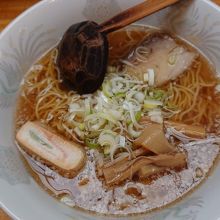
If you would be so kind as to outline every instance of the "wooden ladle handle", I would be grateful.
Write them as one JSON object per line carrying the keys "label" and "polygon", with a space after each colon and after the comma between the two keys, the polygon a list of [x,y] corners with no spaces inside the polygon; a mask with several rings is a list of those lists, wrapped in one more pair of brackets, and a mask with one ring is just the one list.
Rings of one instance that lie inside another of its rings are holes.
{"label": "wooden ladle handle", "polygon": [[144,17],[162,9],[171,5],[179,1],[180,0],[146,0],[146,1],[126,10],[126,11],[123,12],[115,16],[109,20],[101,24],[100,25],[100,32],[109,33],[124,27]]}

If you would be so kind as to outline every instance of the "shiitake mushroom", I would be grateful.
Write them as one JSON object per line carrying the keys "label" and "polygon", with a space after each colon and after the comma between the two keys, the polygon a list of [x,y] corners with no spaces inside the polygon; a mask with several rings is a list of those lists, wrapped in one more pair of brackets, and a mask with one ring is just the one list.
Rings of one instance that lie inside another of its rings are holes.
{"label": "shiitake mushroom", "polygon": [[85,21],[73,25],[67,30],[62,39],[59,45],[59,51],[57,60],[57,64],[59,68],[60,74],[64,84],[70,89],[75,90],[80,94],[92,93],[98,89],[102,83],[105,75],[107,66],[108,58],[108,42],[107,38],[105,34],[99,31],[99,25],[94,22],[90,21]]}

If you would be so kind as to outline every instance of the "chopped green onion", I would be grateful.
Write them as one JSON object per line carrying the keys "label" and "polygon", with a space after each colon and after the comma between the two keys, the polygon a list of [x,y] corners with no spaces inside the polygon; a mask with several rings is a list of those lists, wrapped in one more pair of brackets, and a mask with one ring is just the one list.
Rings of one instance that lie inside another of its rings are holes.
{"label": "chopped green onion", "polygon": [[85,109],[86,115],[92,114],[91,113],[90,101],[89,97],[88,99],[85,99],[84,103],[85,101]]}
{"label": "chopped green onion", "polygon": [[79,104],[77,103],[73,103],[69,105],[69,111],[70,113],[75,112],[82,111],[82,110]]}
{"label": "chopped green onion", "polygon": [[[139,122],[142,116],[142,112],[140,111],[139,111],[135,113],[135,118],[137,122]],[[127,125],[129,125],[133,122],[131,120],[127,120]]]}
{"label": "chopped green onion", "polygon": [[156,100],[145,100],[144,103],[144,109],[153,109],[159,107],[157,106],[161,106],[164,104],[160,101]]}
{"label": "chopped green onion", "polygon": [[135,115],[135,118],[137,122],[140,121],[142,114],[140,110],[139,113],[138,111]]}
{"label": "chopped green onion", "polygon": [[104,154],[105,155],[109,155],[110,153],[110,146],[104,146],[104,152],[103,150]]}
{"label": "chopped green onion", "polygon": [[101,146],[99,144],[94,142],[94,138],[93,140],[86,138],[85,141],[85,145],[91,149],[95,149],[99,147]]}
{"label": "chopped green onion", "polygon": [[82,131],[86,130],[85,129],[85,124],[83,123],[77,122],[73,120],[69,122],[69,123],[75,127],[77,127]]}
{"label": "chopped green onion", "polygon": [[114,95],[118,98],[125,97],[126,95],[126,93],[120,92],[118,93],[117,93]]}
{"label": "chopped green onion", "polygon": [[116,119],[111,115],[110,115],[106,113],[97,113],[101,118],[106,119],[106,120],[115,124],[117,123]]}
{"label": "chopped green onion", "polygon": [[154,116],[161,116],[162,114],[161,109],[154,109],[148,112],[148,116],[151,116],[149,117]]}
{"label": "chopped green onion", "polygon": [[82,132],[85,128],[85,124],[83,123],[79,123],[79,128]]}
{"label": "chopped green onion", "polygon": [[153,115],[155,116],[151,116],[150,119],[153,123],[154,122],[161,124],[163,123],[163,117],[160,115]]}
{"label": "chopped green onion", "polygon": [[156,100],[162,100],[164,97],[166,93],[165,92],[165,91],[158,89],[156,90],[154,90],[153,93],[153,98]]}
{"label": "chopped green onion", "polygon": [[129,135],[133,138],[136,138],[140,136],[141,135],[141,131],[138,131],[134,130],[134,127],[132,123],[128,126],[128,131]]}
{"label": "chopped green onion", "polygon": [[168,91],[164,91],[153,87],[155,82],[155,73],[153,69],[148,69],[146,74],[144,74],[144,79],[147,83],[140,81],[126,73],[126,67],[122,72],[118,72],[116,67],[112,66],[108,66],[108,72],[102,85],[102,89],[90,95],[77,96],[73,95],[69,109],[68,114],[64,115],[64,122],[68,123],[69,133],[75,132],[85,143],[89,148],[97,148],[113,160],[115,155],[121,150],[127,150],[129,154],[130,141],[123,136],[124,133],[128,134],[132,139],[140,136],[143,126],[140,122],[143,112],[147,113],[153,121],[162,122],[162,109],[163,111],[163,118],[166,112],[170,113],[168,107],[169,102],[168,97]]}
{"label": "chopped green onion", "polygon": [[124,147],[125,147],[126,140],[125,137],[120,135],[119,138],[119,146]]}
{"label": "chopped green onion", "polygon": [[154,86],[155,76],[154,70],[152,69],[148,69],[148,85],[150,86]]}
{"label": "chopped green onion", "polygon": [[108,113],[115,119],[118,120],[122,120],[123,118],[123,112],[120,110],[116,110],[112,109],[108,111],[105,112]]}
{"label": "chopped green onion", "polygon": [[179,107],[175,105],[169,102],[168,101],[167,108],[169,108],[173,110],[177,110],[178,108]]}
{"label": "chopped green onion", "polygon": [[154,94],[152,91],[151,92],[150,90],[149,95],[152,99]]}
{"label": "chopped green onion", "polygon": [[113,96],[113,94],[111,90],[111,87],[109,82],[105,82],[104,84],[103,82],[102,88],[103,94],[107,97],[109,98]]}
{"label": "chopped green onion", "polygon": [[149,78],[148,73],[144,73],[144,82],[148,82]]}
{"label": "chopped green onion", "polygon": [[143,103],[144,101],[145,95],[141,92],[137,92],[134,96],[134,97],[139,103]]}
{"label": "chopped green onion", "polygon": [[84,136],[84,132],[83,132],[77,127],[76,127],[73,129],[76,134],[81,138],[85,137]]}
{"label": "chopped green onion", "polygon": [[117,139],[116,141],[117,133],[115,135],[114,132],[105,133],[107,132],[105,131],[103,131],[100,135],[98,139],[98,143],[102,146],[109,146],[111,147],[117,145]]}

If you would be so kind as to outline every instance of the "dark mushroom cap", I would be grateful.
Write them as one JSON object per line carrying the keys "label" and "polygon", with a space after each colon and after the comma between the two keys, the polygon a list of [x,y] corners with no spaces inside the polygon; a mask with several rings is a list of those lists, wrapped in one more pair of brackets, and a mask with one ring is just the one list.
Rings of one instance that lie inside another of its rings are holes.
{"label": "dark mushroom cap", "polygon": [[104,79],[107,67],[108,57],[108,43],[106,35],[99,32],[99,25],[94,22],[89,21],[85,21],[72,25],[65,33],[58,47],[57,66],[59,70],[60,77],[63,81],[64,86],[71,90],[75,90],[80,94],[92,93],[98,89],[101,85]]}

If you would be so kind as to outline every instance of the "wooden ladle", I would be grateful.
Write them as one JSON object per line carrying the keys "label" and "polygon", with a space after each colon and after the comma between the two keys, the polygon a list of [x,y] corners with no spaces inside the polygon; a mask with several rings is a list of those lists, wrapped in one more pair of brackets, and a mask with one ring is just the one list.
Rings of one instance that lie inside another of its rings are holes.
{"label": "wooden ladle", "polygon": [[107,67],[108,57],[108,45],[107,34],[124,27],[142,18],[179,1],[180,0],[148,0],[131,8],[115,16],[109,20],[99,25],[92,21],[86,21],[74,24],[68,28],[58,46],[58,50],[57,65],[62,82],[68,89],[76,91],[80,94],[92,93],[100,87],[104,79]]}

